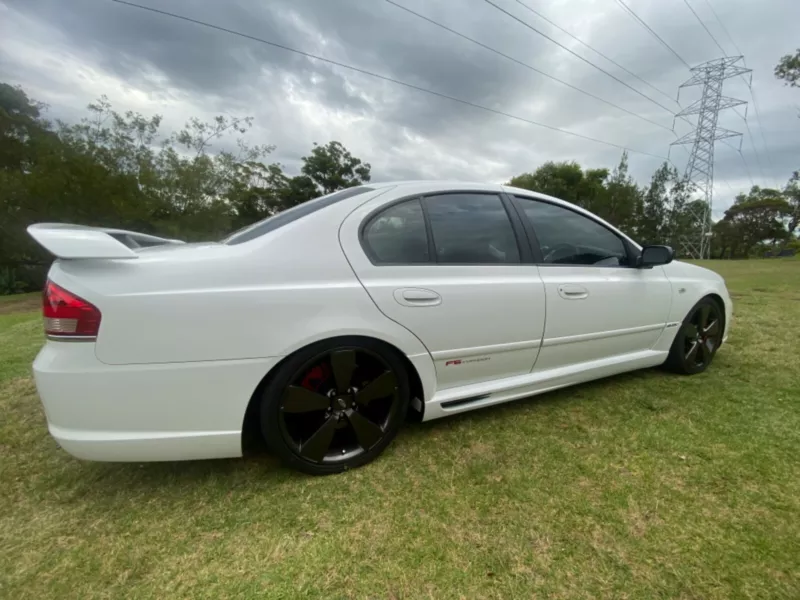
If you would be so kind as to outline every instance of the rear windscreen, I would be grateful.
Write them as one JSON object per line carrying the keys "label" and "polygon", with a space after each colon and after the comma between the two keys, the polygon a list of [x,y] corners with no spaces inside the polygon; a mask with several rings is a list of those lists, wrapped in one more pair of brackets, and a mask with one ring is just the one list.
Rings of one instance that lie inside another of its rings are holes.
{"label": "rear windscreen", "polygon": [[364,186],[358,186],[341,190],[303,203],[242,229],[222,240],[223,244],[233,245],[249,241],[317,211],[338,202],[372,190],[375,188]]}

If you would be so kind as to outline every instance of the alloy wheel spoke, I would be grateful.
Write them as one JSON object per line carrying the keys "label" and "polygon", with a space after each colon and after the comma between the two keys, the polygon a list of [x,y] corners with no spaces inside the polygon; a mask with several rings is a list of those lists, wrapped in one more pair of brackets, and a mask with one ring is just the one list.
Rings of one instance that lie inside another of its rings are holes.
{"label": "alloy wheel spoke", "polygon": [[330,407],[330,399],[323,395],[300,386],[289,386],[284,393],[282,400],[282,407],[285,412],[290,413],[303,413],[321,410],[324,410]]}
{"label": "alloy wheel spoke", "polygon": [[704,328],[703,331],[704,334],[709,337],[715,337],[719,334],[720,326],[719,319],[715,319]]}
{"label": "alloy wheel spoke", "polygon": [[691,346],[685,356],[685,360],[690,363],[696,362],[696,360],[700,345],[701,345],[699,341],[693,341]]}
{"label": "alloy wheel spoke", "polygon": [[355,400],[359,405],[366,406],[373,400],[378,398],[382,398],[394,393],[396,389],[397,383],[396,377],[392,371],[387,371],[382,374],[366,385],[363,389],[356,393]]}
{"label": "alloy wheel spoke", "polygon": [[691,323],[687,323],[683,328],[683,334],[687,339],[692,340],[696,339],[699,334],[699,329],[695,324]]}
{"label": "alloy wheel spoke", "polygon": [[352,410],[347,412],[347,417],[357,438],[358,444],[365,450],[367,450],[380,440],[384,433],[381,428],[361,414]]}
{"label": "alloy wheel spoke", "polygon": [[704,364],[710,361],[713,349],[713,340],[705,340],[700,343],[700,358]]}
{"label": "alloy wheel spoke", "polygon": [[709,304],[705,304],[700,307],[699,314],[699,322],[698,324],[701,329],[703,329],[707,326],[709,319],[711,311],[711,307]]}
{"label": "alloy wheel spoke", "polygon": [[323,424],[306,442],[301,445],[299,451],[302,456],[310,460],[317,462],[322,460],[330,447],[335,432],[337,428],[338,418],[334,416],[330,416]]}
{"label": "alloy wheel spoke", "polygon": [[330,360],[336,385],[336,388],[339,393],[345,393],[351,386],[352,375],[356,367],[356,352],[353,350],[340,350],[332,353]]}

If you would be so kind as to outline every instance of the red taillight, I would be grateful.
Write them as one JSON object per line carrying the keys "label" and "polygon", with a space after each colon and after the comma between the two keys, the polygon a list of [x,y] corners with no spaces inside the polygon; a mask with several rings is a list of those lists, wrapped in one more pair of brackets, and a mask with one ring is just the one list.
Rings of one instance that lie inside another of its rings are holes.
{"label": "red taillight", "polygon": [[93,338],[97,336],[101,320],[101,313],[95,306],[48,280],[45,286],[43,294],[43,312],[45,333],[49,336],[56,337],[80,337]]}

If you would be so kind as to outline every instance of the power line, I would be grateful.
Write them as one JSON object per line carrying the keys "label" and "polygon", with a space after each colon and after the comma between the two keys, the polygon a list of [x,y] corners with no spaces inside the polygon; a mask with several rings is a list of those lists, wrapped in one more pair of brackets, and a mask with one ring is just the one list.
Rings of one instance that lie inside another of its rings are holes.
{"label": "power line", "polygon": [[[770,167],[774,170],[774,166],[766,139],[763,131],[763,127],[758,104],[754,89],[751,82],[749,88],[750,94],[753,100],[753,105],[755,110],[756,118],[758,122],[758,128],[763,145],[765,154]],[[776,189],[779,189],[780,186],[776,179],[772,180],[776,183]]]}
{"label": "power line", "polygon": [[[758,127],[766,158],[770,166],[774,171],[774,166],[766,139],[763,132],[763,128],[758,103],[751,81],[748,85],[748,88],[753,102],[753,106],[755,110]],[[692,7],[688,0],[683,0],[691,11],[717,46],[723,53],[726,57],[728,55]],[[752,147],[759,165],[759,169],[763,178],[764,174],[761,163],[753,136],[748,124],[746,118],[739,115],[745,122]],[[705,1],[717,21],[730,40],[735,49],[742,54],[735,42],[714,10],[709,0]],[[773,181],[779,189],[778,181],[773,179]],[[742,78],[747,82],[743,74]]]}
{"label": "power line", "polygon": [[755,185],[751,173],[749,166],[740,148],[737,148],[733,146],[726,141],[722,139],[722,143],[738,153],[743,163],[748,179],[750,180],[751,188]]}
{"label": "power line", "polygon": [[670,95],[651,84],[638,75],[629,70],[603,53],[596,49],[573,34],[560,26],[536,10],[526,4],[520,0],[514,0],[519,4],[557,29],[575,40],[579,43],[613,64],[630,75],[674,102],[676,101]]}
{"label": "power line", "polygon": [[688,0],[683,0],[689,9],[706,32],[712,40],[717,46],[723,54],[724,56],[728,56],[726,52],[719,43],[691,5]]}
{"label": "power line", "polygon": [[[723,179],[722,180],[724,184],[733,192],[735,192],[734,188],[733,187],[727,180]],[[724,209],[720,209],[716,208],[712,210],[718,212],[724,212]],[[721,178],[716,178],[719,179]]]}
{"label": "power line", "polygon": [[726,28],[711,4],[710,0],[705,0],[705,4],[706,3],[723,31],[732,44],[735,49],[739,55],[742,55],[743,53],[739,48]]}
{"label": "power line", "polygon": [[261,43],[356,72],[452,101],[530,124],[615,148],[664,160],[665,157],[647,152],[638,150],[571,131],[542,123],[485,106],[399,80],[326,58],[234,30],[189,17],[123,0],[109,0],[109,1],[184,21]]}
{"label": "power line", "polygon": [[685,115],[697,114],[697,124],[694,130],[677,140],[672,144],[692,144],[692,150],[686,169],[685,179],[693,184],[694,189],[702,195],[701,203],[690,210],[693,221],[690,230],[680,238],[683,251],[697,258],[706,258],[710,256],[709,218],[713,208],[714,190],[715,143],[720,140],[741,136],[740,133],[721,128],[718,124],[720,111],[745,103],[741,100],[722,96],[724,81],[751,71],[736,64],[743,58],[739,56],[712,60],[691,69],[693,76],[678,88],[701,85],[703,89],[701,99],[688,106],[679,113]]}
{"label": "power line", "polygon": [[755,144],[755,141],[747,120],[745,118],[744,122],[749,136],[750,143],[754,153],[760,174],[761,174],[762,179],[766,179],[762,166],[759,154]]}
{"label": "power line", "polygon": [[673,131],[671,128],[654,121],[593,94],[545,72],[529,64],[512,57],[500,51],[443,24],[417,12],[392,0],[384,0],[388,3],[436,26],[462,38],[487,50],[519,65],[531,70],[594,99],[613,107],[630,115],[669,131]]}
{"label": "power line", "polygon": [[[719,180],[726,184],[732,191],[734,189],[727,179],[721,177],[715,174],[715,180]],[[682,149],[690,159],[691,153],[684,145],[677,146]],[[670,159],[668,162],[678,171],[682,170]],[[738,152],[739,150],[729,144],[723,139],[722,142],[730,147],[734,150]],[[744,159],[743,155],[741,159]]]}
{"label": "power line", "polygon": [[534,27],[528,23],[496,4],[491,0],[483,0],[487,3],[536,33],[565,50],[582,61],[608,76],[645,99],[667,111],[674,116],[675,114],[671,109],[656,101],[607,71],[600,67],[590,61]]}
{"label": "power line", "polygon": [[622,0],[616,0],[619,6],[627,13],[639,23],[648,31],[669,51],[681,62],[688,68],[691,68],[688,62],[684,59],[666,42],[642,19]]}

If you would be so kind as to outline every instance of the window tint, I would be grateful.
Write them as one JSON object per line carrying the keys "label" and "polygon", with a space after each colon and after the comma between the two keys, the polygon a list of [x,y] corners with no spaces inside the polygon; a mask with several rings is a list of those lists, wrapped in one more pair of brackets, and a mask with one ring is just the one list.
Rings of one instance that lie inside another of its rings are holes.
{"label": "window tint", "polygon": [[425,263],[430,261],[427,236],[425,222],[420,201],[416,199],[391,206],[370,221],[364,231],[364,240],[372,255],[377,262],[406,264]]}
{"label": "window tint", "polygon": [[425,197],[426,207],[430,221],[438,262],[454,264],[519,263],[520,259],[517,243],[511,223],[500,198],[496,195],[464,193]]}
{"label": "window tint", "polygon": [[221,242],[232,246],[233,245],[249,241],[326,207],[351,197],[371,191],[375,188],[359,186],[341,190],[300,204],[238,231],[232,234]]}
{"label": "window tint", "polygon": [[554,204],[528,199],[516,198],[515,202],[533,226],[545,263],[558,264],[613,266],[627,265],[627,254],[622,240],[615,234],[599,223],[576,212]]}

